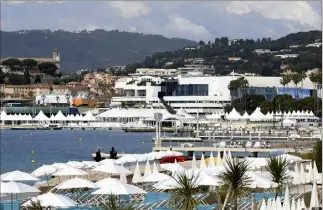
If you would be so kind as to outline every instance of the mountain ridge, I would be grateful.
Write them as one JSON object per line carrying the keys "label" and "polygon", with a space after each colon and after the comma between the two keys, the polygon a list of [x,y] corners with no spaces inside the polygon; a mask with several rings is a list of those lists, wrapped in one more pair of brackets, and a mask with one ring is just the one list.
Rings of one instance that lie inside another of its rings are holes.
{"label": "mountain ridge", "polygon": [[74,72],[79,69],[84,68],[105,68],[112,65],[125,65],[141,61],[157,52],[172,51],[187,46],[192,46],[197,45],[197,42],[185,39],[177,38],[169,38],[159,35],[146,34],[130,32],[126,32],[115,30],[108,31],[101,29],[90,31],[83,30],[78,32],[59,30],[32,30],[6,31],[0,31],[1,43],[1,58],[12,57],[52,57],[52,53],[55,48],[59,49],[61,53],[61,68],[63,72]]}

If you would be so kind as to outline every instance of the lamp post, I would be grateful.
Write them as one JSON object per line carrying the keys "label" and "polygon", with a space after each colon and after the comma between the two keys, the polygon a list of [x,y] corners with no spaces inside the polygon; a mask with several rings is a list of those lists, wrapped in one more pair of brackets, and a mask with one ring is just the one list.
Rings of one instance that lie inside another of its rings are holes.
{"label": "lamp post", "polygon": [[274,107],[273,112],[273,129],[275,129],[275,116],[276,110],[275,101],[276,103],[275,96],[276,98],[275,90],[275,86],[273,86],[273,107],[274,105],[273,109]]}
{"label": "lamp post", "polygon": [[163,115],[162,113],[158,112],[156,113],[154,113],[154,118],[156,122],[156,132],[155,143],[155,147],[160,147],[161,145],[160,138],[161,126],[161,122]]}

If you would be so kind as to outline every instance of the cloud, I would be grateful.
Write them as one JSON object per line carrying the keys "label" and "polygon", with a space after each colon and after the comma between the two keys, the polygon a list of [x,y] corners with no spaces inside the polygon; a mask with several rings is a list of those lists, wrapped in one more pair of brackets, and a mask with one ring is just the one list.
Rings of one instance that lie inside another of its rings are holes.
{"label": "cloud", "polygon": [[202,39],[208,39],[213,37],[213,36],[205,27],[205,26],[197,24],[189,20],[178,15],[171,15],[168,17],[169,21],[165,26],[165,31],[170,35],[175,35],[188,38],[196,38],[200,37]]}
{"label": "cloud", "polygon": [[[54,1],[46,0],[48,1],[44,0],[46,1],[33,1],[33,3],[56,3],[60,4],[68,2],[66,1]],[[8,1],[1,1],[1,3],[14,4],[20,4],[28,2],[29,1],[12,1],[6,0]]]}
{"label": "cloud", "polygon": [[126,19],[130,18],[134,18],[144,16],[149,14],[151,10],[144,2],[135,2],[129,1],[131,2],[112,1],[114,2],[109,2],[109,6],[115,9],[120,16]]}
{"label": "cloud", "polygon": [[231,13],[240,15],[249,13],[254,12],[259,14],[267,19],[276,20],[282,20],[286,21],[297,22],[303,25],[309,25],[317,29],[321,29],[321,16],[312,8],[308,2],[304,1],[234,1],[225,6],[225,10]]}

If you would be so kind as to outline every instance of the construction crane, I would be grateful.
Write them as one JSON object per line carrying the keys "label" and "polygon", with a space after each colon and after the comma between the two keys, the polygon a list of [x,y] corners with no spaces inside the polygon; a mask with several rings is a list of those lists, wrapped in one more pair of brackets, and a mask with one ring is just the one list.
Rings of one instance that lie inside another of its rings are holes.
{"label": "construction crane", "polygon": [[173,107],[168,104],[167,103],[164,99],[165,93],[163,92],[158,92],[158,97],[160,101],[168,112],[169,113],[173,115],[175,115],[177,113],[174,109]]}

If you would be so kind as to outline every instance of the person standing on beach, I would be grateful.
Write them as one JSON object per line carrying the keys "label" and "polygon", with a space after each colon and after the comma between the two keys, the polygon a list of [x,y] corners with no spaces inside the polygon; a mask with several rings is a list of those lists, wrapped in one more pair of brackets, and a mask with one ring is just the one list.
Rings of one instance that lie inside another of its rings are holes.
{"label": "person standing on beach", "polygon": [[97,162],[101,161],[102,157],[101,156],[101,152],[99,148],[96,153],[95,161]]}
{"label": "person standing on beach", "polygon": [[112,147],[110,153],[110,159],[117,159],[117,151],[113,148],[115,147]]}

